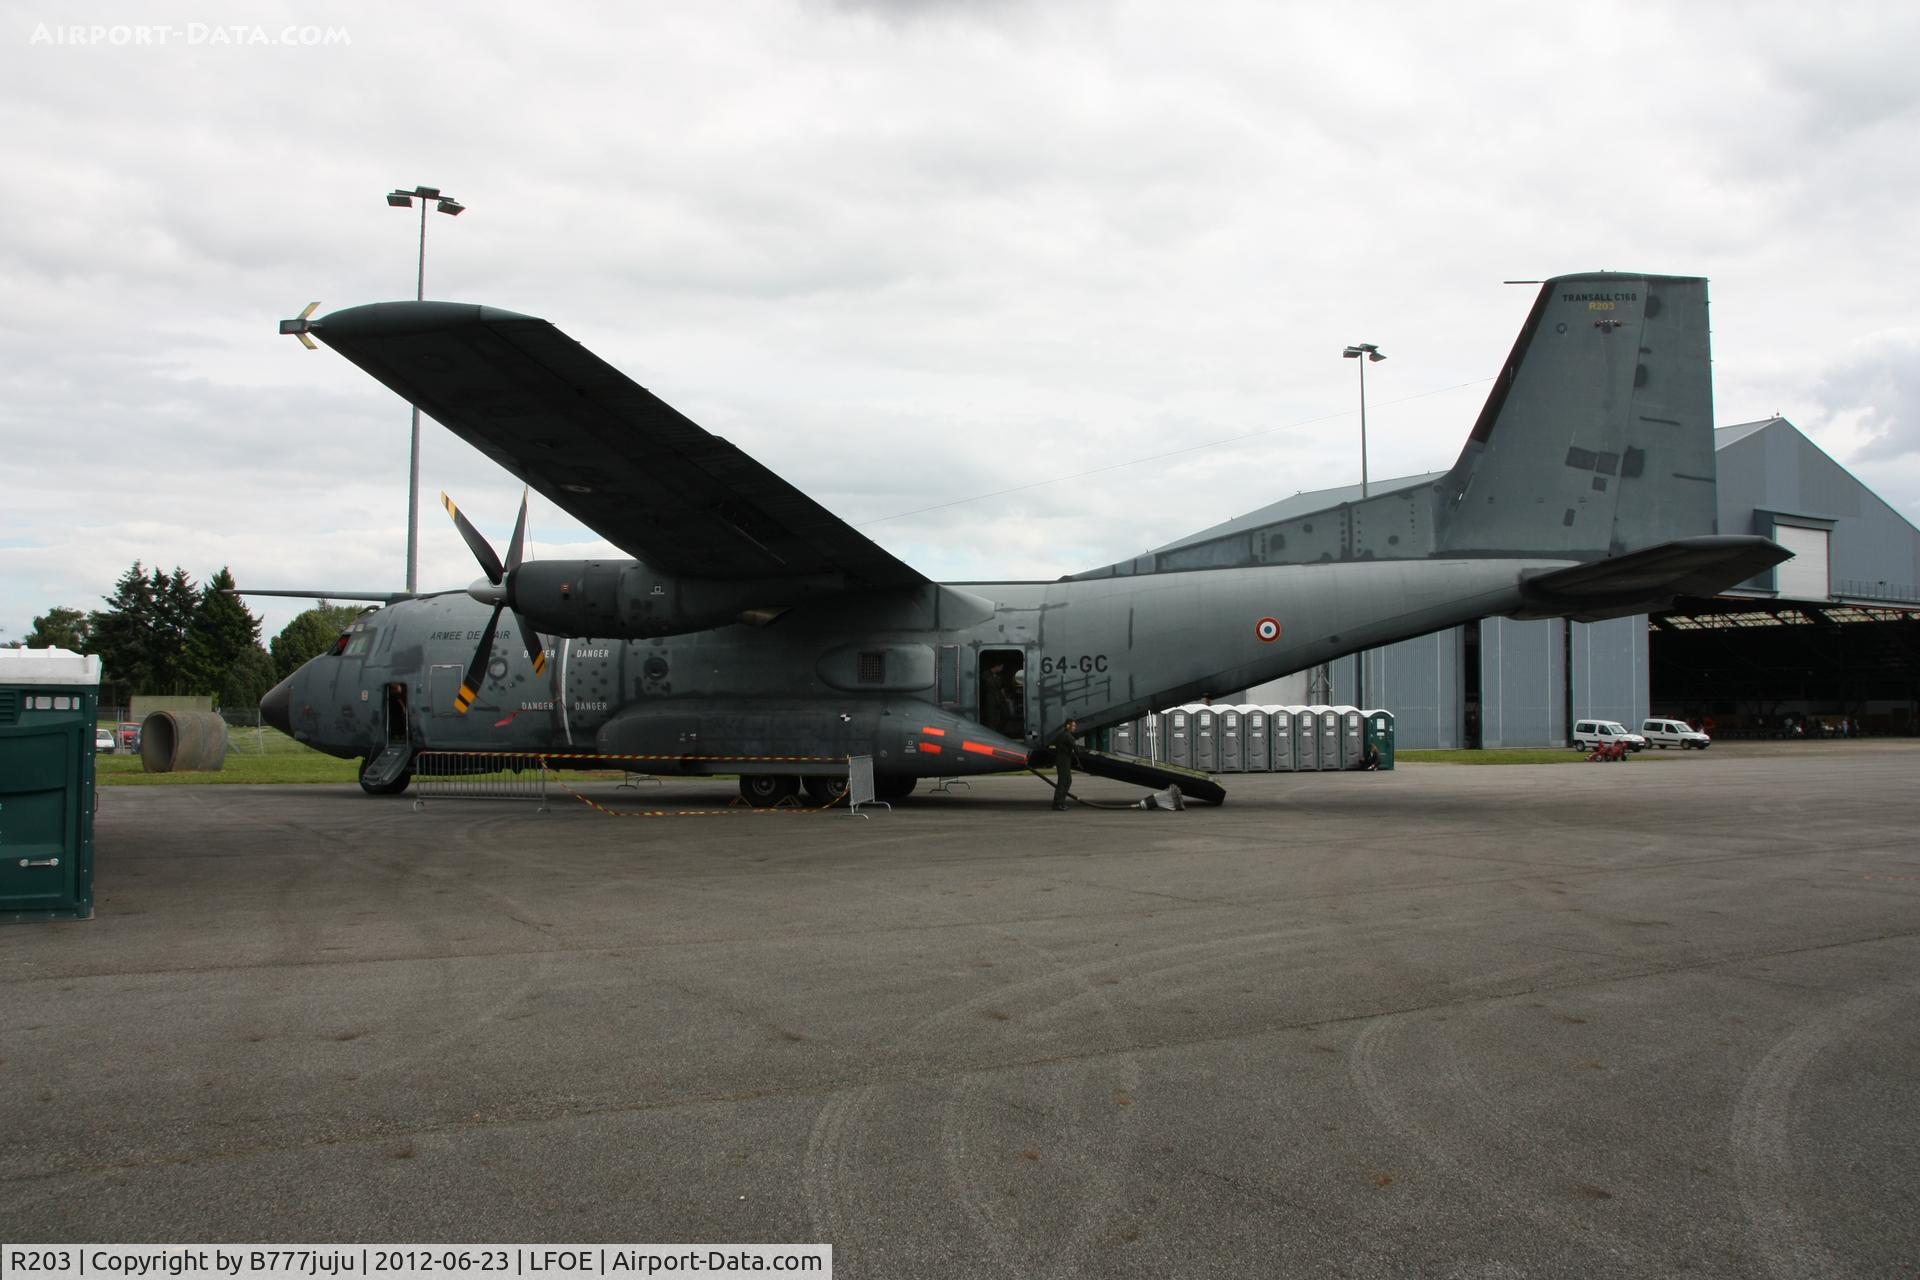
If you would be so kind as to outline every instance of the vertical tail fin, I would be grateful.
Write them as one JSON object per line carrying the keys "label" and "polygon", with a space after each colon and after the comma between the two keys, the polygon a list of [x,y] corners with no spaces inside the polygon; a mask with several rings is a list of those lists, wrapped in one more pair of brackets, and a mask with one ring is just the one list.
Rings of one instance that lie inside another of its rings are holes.
{"label": "vertical tail fin", "polygon": [[1436,487],[1437,554],[1505,553],[1587,560],[1717,531],[1706,280],[1699,278],[1592,272],[1546,281],[1458,461]]}
{"label": "vertical tail fin", "polygon": [[1103,577],[1237,566],[1484,557],[1593,561],[1716,533],[1717,510],[1706,280],[1702,278],[1590,272],[1546,281],[1456,463],[1445,474],[1386,484],[1315,509],[1290,499],[1190,536],[1140,557],[1076,576]]}

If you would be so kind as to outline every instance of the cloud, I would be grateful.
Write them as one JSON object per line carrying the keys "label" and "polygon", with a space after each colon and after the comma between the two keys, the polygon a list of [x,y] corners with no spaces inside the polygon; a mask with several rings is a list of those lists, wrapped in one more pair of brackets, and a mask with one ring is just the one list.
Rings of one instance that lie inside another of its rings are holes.
{"label": "cloud", "polygon": [[[1356,391],[1342,345],[1372,340],[1393,358],[1369,375],[1370,471],[1380,478],[1449,465],[1531,299],[1500,280],[1606,267],[1713,275],[1717,389],[1726,422],[1778,410],[1842,441],[1910,514],[1918,497],[1891,465],[1911,453],[1911,342],[1865,357],[1859,335],[1900,331],[1915,250],[1897,228],[1919,191],[1905,10],[1861,5],[1841,13],[1633,5],[1577,9],[1404,10],[1387,23],[1302,6],[784,2],[674,8],[594,4],[547,12],[485,0],[447,14],[349,1],[326,8],[207,1],[184,13],[109,2],[88,23],[321,25],[347,34],[341,44],[34,44],[31,11],[0,32],[0,120],[11,142],[0,265],[0,430],[10,494],[0,509],[0,634],[17,635],[55,602],[90,607],[133,559],[275,586],[398,587],[405,536],[406,407],[331,352],[307,353],[273,328],[301,308],[412,296],[420,221],[383,203],[392,186],[440,185],[469,206],[460,218],[427,215],[427,292],[541,315],[921,568],[944,577],[1052,577],[1116,560],[1294,492],[1358,478]],[[423,439],[422,583],[464,585],[473,563],[433,500],[445,488],[503,544],[519,486],[431,423]],[[592,534],[536,501],[533,526],[546,546],[594,543]],[[272,631],[299,607],[262,604]]]}
{"label": "cloud", "polygon": [[1861,436],[1852,453],[1862,461],[1881,461],[1920,453],[1920,332],[1906,331],[1872,335],[1861,342],[1858,355],[1823,373],[1813,393],[1828,417],[1844,421]]}

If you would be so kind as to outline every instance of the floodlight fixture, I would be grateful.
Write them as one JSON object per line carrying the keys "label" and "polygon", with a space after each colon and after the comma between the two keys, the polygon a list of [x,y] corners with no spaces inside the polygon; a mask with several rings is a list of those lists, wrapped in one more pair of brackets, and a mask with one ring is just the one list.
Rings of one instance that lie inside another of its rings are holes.
{"label": "floodlight fixture", "polygon": [[395,190],[387,195],[386,199],[388,204],[393,207],[404,208],[410,208],[412,203],[411,194],[405,191]]}

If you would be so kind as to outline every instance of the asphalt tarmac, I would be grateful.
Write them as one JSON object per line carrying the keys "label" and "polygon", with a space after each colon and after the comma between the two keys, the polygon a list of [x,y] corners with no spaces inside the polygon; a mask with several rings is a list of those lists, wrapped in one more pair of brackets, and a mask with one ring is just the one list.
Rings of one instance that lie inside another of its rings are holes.
{"label": "asphalt tarmac", "polygon": [[[1822,742],[1648,754],[1629,763],[1228,777],[1228,805],[1179,813],[1051,811],[1036,779],[995,778],[859,820],[843,812],[613,818],[583,806],[376,800],[336,787],[113,787],[99,810],[96,920],[0,927],[0,1240],[832,1242],[838,1276],[1881,1276],[1920,1269],[1920,743]],[[688,782],[600,794],[619,806],[709,807],[729,784]],[[1113,800],[1142,793],[1094,779],[1083,794]]]}

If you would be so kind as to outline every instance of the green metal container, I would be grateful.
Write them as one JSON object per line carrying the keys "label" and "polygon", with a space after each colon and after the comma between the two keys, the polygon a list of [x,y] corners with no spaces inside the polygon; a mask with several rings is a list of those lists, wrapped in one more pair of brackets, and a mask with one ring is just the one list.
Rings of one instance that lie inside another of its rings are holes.
{"label": "green metal container", "polygon": [[94,758],[99,681],[99,659],[58,650],[0,650],[0,921],[91,918],[93,907],[93,818],[96,794]]}
{"label": "green metal container", "polygon": [[1395,766],[1395,721],[1392,713],[1381,708],[1365,712],[1365,740],[1377,755],[1377,768],[1381,770],[1392,770]]}

